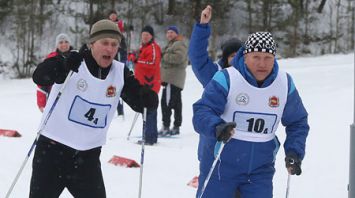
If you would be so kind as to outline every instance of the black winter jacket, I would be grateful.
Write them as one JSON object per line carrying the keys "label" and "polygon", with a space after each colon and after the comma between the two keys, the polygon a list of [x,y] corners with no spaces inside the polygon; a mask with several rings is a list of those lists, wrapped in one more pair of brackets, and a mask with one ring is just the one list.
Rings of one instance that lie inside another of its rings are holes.
{"label": "black winter jacket", "polygon": [[[34,82],[38,85],[45,86],[53,85],[55,83],[62,84],[70,71],[65,67],[65,63],[66,59],[59,55],[54,57],[46,59],[46,60],[38,65],[34,72],[32,77]],[[124,67],[124,85],[123,89],[121,93],[121,97],[134,111],[138,112],[142,112],[143,106],[141,98],[142,91],[146,93],[145,87],[139,84],[138,80],[136,80],[132,72],[128,68]],[[91,74],[95,77],[101,79],[105,79],[109,73],[111,66],[105,68],[101,68],[96,62],[92,55],[90,50],[82,52],[85,62]],[[154,99],[153,103],[159,103]]]}

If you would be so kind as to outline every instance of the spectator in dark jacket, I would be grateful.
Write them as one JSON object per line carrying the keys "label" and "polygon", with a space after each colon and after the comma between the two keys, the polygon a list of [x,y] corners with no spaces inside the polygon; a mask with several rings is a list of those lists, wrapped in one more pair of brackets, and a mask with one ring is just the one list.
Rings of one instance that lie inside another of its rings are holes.
{"label": "spectator in dark jacket", "polygon": [[[63,33],[60,33],[56,38],[55,42],[56,50],[47,55],[46,59],[41,63],[39,64],[43,65],[46,65],[51,66],[49,65],[53,62],[47,60],[50,58],[56,57],[54,58],[59,62],[64,60],[68,56],[69,52],[73,49],[70,45],[70,40],[67,34]],[[49,95],[51,88],[51,86],[42,86],[38,85],[37,88],[37,104],[40,111],[43,112],[47,102],[47,99]]]}

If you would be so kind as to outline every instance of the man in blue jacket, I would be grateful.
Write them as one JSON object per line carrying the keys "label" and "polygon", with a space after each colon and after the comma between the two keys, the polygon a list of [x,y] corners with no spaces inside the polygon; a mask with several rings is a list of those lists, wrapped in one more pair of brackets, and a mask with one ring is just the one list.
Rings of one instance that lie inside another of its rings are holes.
{"label": "man in blue jacket", "polygon": [[[242,45],[242,42],[236,38],[232,38],[226,41],[221,45],[222,55],[220,59],[215,62],[213,62],[212,58],[208,56],[208,50],[207,52],[208,44],[208,40],[210,36],[211,32],[211,28],[209,24],[212,17],[212,7],[208,4],[205,9],[201,13],[200,21],[194,25],[193,31],[191,35],[188,54],[191,62],[193,72],[204,88],[212,78],[216,72],[220,70],[231,66],[231,62],[239,49]],[[236,198],[240,198],[239,192],[236,192]],[[200,160],[201,153],[199,149],[198,155]],[[200,145],[199,148],[204,147]],[[200,141],[200,144],[204,143]]]}
{"label": "man in blue jacket", "polygon": [[205,180],[214,160],[214,147],[221,142],[225,143],[224,147],[203,195],[204,198],[212,197],[231,198],[238,189],[243,198],[271,198],[273,189],[272,181],[275,171],[274,164],[276,155],[280,144],[275,133],[280,121],[286,128],[287,137],[284,146],[286,156],[285,160],[288,172],[292,175],[301,175],[301,162],[305,154],[305,144],[309,129],[308,122],[308,116],[297,90],[290,75],[280,70],[275,58],[276,50],[276,45],[270,32],[257,32],[250,35],[242,48],[238,52],[232,63],[233,67],[218,71],[206,86],[201,99],[193,105],[194,114],[193,119],[194,128],[200,135],[199,151],[200,165],[199,188],[197,194],[199,198]]}

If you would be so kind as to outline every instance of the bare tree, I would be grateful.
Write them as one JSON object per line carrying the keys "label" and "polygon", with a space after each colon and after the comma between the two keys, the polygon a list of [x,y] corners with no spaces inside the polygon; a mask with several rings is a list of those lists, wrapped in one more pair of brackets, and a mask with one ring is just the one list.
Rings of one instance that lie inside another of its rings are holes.
{"label": "bare tree", "polygon": [[347,20],[348,20],[347,24],[348,30],[348,40],[351,42],[348,42],[348,50],[350,50],[354,49],[354,45],[355,35],[354,30],[355,32],[355,1],[348,1],[347,11],[348,15]]}
{"label": "bare tree", "polygon": [[[0,0],[0,36],[3,41],[0,45],[6,45],[14,58],[12,64],[20,77],[30,76],[33,66],[37,64],[45,45],[49,48],[48,40],[53,40],[53,32],[59,29],[67,31],[74,37],[76,47],[88,36],[87,32],[96,21],[107,17],[108,11],[112,9],[119,11],[119,17],[135,27],[135,32],[139,32],[143,26],[149,24],[156,28],[157,39],[163,35],[161,31],[166,25],[177,24],[181,32],[186,38],[190,37],[194,23],[199,20],[202,9],[209,3],[213,8],[213,17],[211,22],[212,32],[209,48],[211,55],[215,58],[220,45],[220,41],[227,37],[237,35],[245,35],[250,32],[259,31],[271,31],[278,42],[281,56],[291,57],[307,53],[313,54],[326,53],[336,53],[354,50],[355,20],[355,0],[344,1],[338,0],[334,1],[296,0],[168,0],[53,0],[11,0]],[[138,35],[136,39],[127,37],[129,43],[139,45]],[[63,19],[72,22],[64,23]],[[237,23],[238,29],[234,29]]]}
{"label": "bare tree", "polygon": [[0,0],[0,25],[2,25],[2,23],[7,16],[13,11],[14,1],[2,0]]}
{"label": "bare tree", "polygon": [[319,14],[320,13],[321,13],[325,5],[326,1],[327,0],[321,0],[321,2],[317,10]]}
{"label": "bare tree", "polygon": [[168,7],[167,15],[174,15],[175,11],[175,3],[176,5],[175,0],[169,0]]}
{"label": "bare tree", "polygon": [[40,40],[42,34],[45,21],[45,16],[51,16],[45,9],[47,2],[42,0],[23,1],[19,0],[15,0],[14,3],[15,7],[14,12],[14,29],[15,33],[13,37],[9,38],[16,42],[16,52],[14,55],[16,61],[13,65],[17,72],[19,78],[30,76],[33,69],[37,62],[36,52],[39,47],[38,41]]}

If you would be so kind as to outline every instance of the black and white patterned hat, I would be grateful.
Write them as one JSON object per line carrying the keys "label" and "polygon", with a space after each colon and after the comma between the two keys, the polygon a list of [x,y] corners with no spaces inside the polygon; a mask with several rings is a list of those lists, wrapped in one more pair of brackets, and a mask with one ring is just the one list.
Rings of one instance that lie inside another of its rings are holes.
{"label": "black and white patterned hat", "polygon": [[257,32],[250,34],[246,42],[245,43],[245,49],[242,54],[246,54],[252,52],[263,52],[270,53],[274,55],[276,54],[276,44],[272,37],[272,34],[269,32]]}

